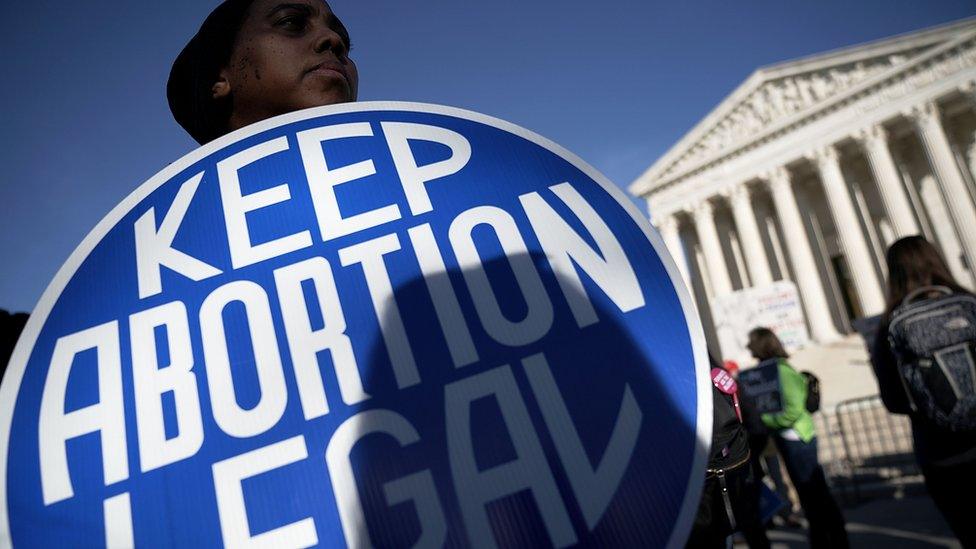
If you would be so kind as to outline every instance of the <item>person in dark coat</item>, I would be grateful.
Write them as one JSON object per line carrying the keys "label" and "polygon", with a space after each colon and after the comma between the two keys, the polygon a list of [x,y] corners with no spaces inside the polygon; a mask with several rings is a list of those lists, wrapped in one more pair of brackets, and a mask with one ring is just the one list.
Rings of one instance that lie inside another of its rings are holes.
{"label": "person in dark coat", "polygon": [[871,354],[871,361],[878,383],[880,395],[885,407],[892,413],[909,415],[912,427],[915,457],[924,477],[926,487],[932,499],[964,547],[976,547],[976,522],[972,520],[973,498],[976,493],[976,432],[950,432],[936,425],[924,415],[913,412],[898,370],[896,358],[890,346],[888,335],[892,312],[912,291],[929,286],[943,286],[955,293],[970,293],[957,283],[936,248],[921,236],[911,236],[899,240],[892,244],[886,255],[888,273],[887,288],[887,307],[882,317]]}
{"label": "person in dark coat", "polygon": [[714,357],[709,356],[712,367],[713,423],[712,441],[701,500],[687,545],[688,548],[724,548],[728,537],[737,531],[742,532],[751,549],[766,549],[771,547],[759,514],[760,476],[749,450],[749,435],[742,423],[743,419],[738,411],[735,383],[722,383],[722,379],[732,380]]}

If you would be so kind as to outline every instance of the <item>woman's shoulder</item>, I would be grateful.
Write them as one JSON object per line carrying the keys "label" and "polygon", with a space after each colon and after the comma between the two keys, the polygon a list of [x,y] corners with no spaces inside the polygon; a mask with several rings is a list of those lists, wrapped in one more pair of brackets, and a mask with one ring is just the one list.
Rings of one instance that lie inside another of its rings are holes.
{"label": "woman's shoulder", "polygon": [[778,364],[782,368],[784,367],[792,370],[796,370],[793,365],[787,357],[780,357],[776,359]]}
{"label": "woman's shoulder", "polygon": [[780,375],[793,376],[799,377],[801,375],[797,369],[793,365],[786,357],[781,357],[777,359],[777,363],[779,368]]}

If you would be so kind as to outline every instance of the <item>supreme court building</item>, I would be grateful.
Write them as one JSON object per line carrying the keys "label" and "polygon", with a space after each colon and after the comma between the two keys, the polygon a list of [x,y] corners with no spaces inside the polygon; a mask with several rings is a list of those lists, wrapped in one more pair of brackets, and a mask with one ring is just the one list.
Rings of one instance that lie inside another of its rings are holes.
{"label": "supreme court building", "polygon": [[852,320],[884,311],[884,249],[897,238],[920,233],[938,246],[960,284],[973,288],[976,278],[976,18],[760,68],[629,186],[632,193],[647,200],[649,213],[695,297],[710,339],[715,338],[710,304],[733,293],[786,280],[795,284],[809,336],[814,341],[826,344],[851,331]]}

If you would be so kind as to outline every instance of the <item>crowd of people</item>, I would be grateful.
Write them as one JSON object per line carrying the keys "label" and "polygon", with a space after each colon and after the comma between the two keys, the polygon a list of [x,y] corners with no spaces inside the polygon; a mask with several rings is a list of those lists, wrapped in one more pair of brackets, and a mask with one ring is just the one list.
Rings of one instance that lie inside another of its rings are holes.
{"label": "crowd of people", "polygon": [[748,333],[748,348],[758,365],[738,373],[734,382],[725,366],[712,357],[713,403],[713,441],[704,491],[688,547],[725,547],[729,536],[737,530],[752,549],[771,547],[766,533],[767,521],[760,514],[761,480],[766,474],[776,486],[784,524],[796,526],[788,493],[783,482],[776,457],[768,452],[769,445],[773,445],[787,471],[808,524],[808,533],[811,547],[845,548],[849,546],[843,515],[831,492],[818,459],[817,443],[807,378],[796,370],[788,361],[789,356],[782,343],[772,330],[759,326]]}
{"label": "crowd of people", "polygon": [[[920,236],[908,236],[893,243],[887,251],[887,305],[869,353],[883,404],[892,414],[907,414],[911,422],[915,455],[930,497],[963,547],[976,547],[976,524],[968,520],[969,498],[976,485],[976,309],[976,297],[955,280],[935,246]],[[788,362],[788,355],[773,330],[758,326],[748,333],[748,348],[757,363],[737,375],[737,382],[728,382],[725,368],[713,358],[713,378],[715,405],[712,458],[706,476],[706,486],[688,547],[724,547],[732,533],[739,530],[751,548],[770,547],[758,512],[761,478],[766,474],[777,487],[787,518],[791,510],[787,493],[782,488],[777,463],[768,463],[768,440],[775,446],[792,482],[808,524],[810,547],[847,547],[849,543],[843,515],[830,490],[818,459],[816,434],[811,414],[816,409],[808,375],[801,374]],[[749,440],[745,448],[736,448],[733,443],[741,436]],[[729,409],[741,410],[732,422]],[[732,383],[734,390],[722,392]]]}
{"label": "crowd of people", "polygon": [[[929,493],[962,545],[976,547],[976,523],[967,520],[972,505],[959,503],[976,491],[976,370],[973,366],[974,340],[953,340],[930,323],[934,313],[950,309],[959,314],[946,320],[968,334],[965,322],[976,324],[976,299],[954,280],[935,247],[918,235],[896,241],[887,252],[887,305],[871,355],[882,399],[889,412],[911,417],[915,453]],[[714,436],[702,498],[688,547],[725,547],[734,531],[740,531],[751,548],[770,547],[760,507],[763,477],[768,477],[785,503],[779,517],[787,525],[798,524],[780,468],[784,465],[806,520],[811,547],[845,548],[849,543],[842,512],[830,490],[818,457],[818,440],[812,417],[811,388],[808,379],[794,368],[779,338],[769,328],[755,327],[748,333],[748,347],[757,364],[733,376],[713,357]],[[213,12],[174,64],[167,91],[174,118],[201,144],[250,123],[302,108],[356,100],[358,71],[349,56],[349,34],[324,3],[290,3],[285,10],[266,0],[227,0]],[[2,316],[4,337],[0,364],[5,364],[26,316]],[[305,52],[313,52],[320,63],[307,63]]]}

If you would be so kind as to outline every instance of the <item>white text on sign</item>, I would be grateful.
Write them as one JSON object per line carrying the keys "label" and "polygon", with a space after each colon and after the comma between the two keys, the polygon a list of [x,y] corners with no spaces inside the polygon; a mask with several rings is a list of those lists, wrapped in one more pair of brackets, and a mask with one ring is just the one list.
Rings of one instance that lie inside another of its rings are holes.
{"label": "white text on sign", "polygon": [[[41,487],[45,506],[74,497],[68,441],[94,432],[100,436],[105,486],[122,482],[131,476],[127,448],[136,443],[141,474],[166,467],[196,455],[205,443],[204,424],[212,420],[226,436],[241,439],[257,438],[279,424],[290,401],[297,398],[304,420],[311,421],[344,406],[367,406],[371,398],[347,323],[347,292],[337,281],[338,268],[362,274],[397,389],[404,390],[428,381],[416,359],[387,264],[394,255],[411,254],[419,278],[424,281],[454,369],[469,368],[482,360],[471,333],[475,326],[498,344],[516,349],[538,342],[551,331],[555,296],[548,292],[515,216],[527,220],[579,330],[601,320],[580,275],[584,275],[623,313],[645,306],[644,292],[620,242],[590,203],[568,181],[519,196],[518,212],[484,204],[458,212],[443,235],[423,221],[341,247],[334,253],[307,257],[273,270],[273,288],[234,276],[233,271],[343,237],[426,214],[439,207],[428,186],[449,184],[450,176],[463,172],[473,150],[462,134],[430,125],[384,122],[380,124],[408,208],[406,213],[395,203],[345,217],[335,188],[377,173],[372,159],[341,167],[331,166],[321,144],[330,140],[377,139],[370,123],[341,124],[302,131],[296,135],[317,225],[257,244],[249,232],[248,215],[293,199],[287,183],[244,194],[238,171],[289,148],[285,136],[259,143],[218,162],[216,168],[230,266],[178,250],[173,244],[204,178],[202,171],[184,182],[160,222],[151,207],[134,222],[136,269],[140,299],[165,294],[163,269],[196,282],[224,276],[194,311],[179,298],[58,338],[42,395],[39,428]],[[485,506],[501,497],[528,489],[538,502],[547,531],[556,545],[569,545],[577,539],[525,406],[529,395],[536,401],[589,529],[596,525],[624,475],[643,417],[629,386],[625,385],[603,457],[593,465],[581,443],[545,356],[536,352],[509,364],[490,364],[443,386],[445,429],[453,481],[469,539],[492,539]],[[349,456],[355,443],[367,436],[388,436],[405,447],[423,440],[423,433],[397,410],[380,407],[357,412],[337,427],[326,448],[309,448],[301,434],[212,464],[215,494],[225,545],[308,546],[318,541],[312,516],[259,534],[249,529],[243,480],[304,460],[325,460],[348,544],[370,545]],[[483,472],[475,464],[469,415],[472,401],[495,398],[518,457],[508,464]],[[420,470],[383,486],[389,505],[414,500],[422,528],[420,546],[440,546],[445,538],[444,516],[430,471]],[[260,396],[248,409],[239,405],[225,330],[225,311],[230,305],[243,312],[252,341],[251,358]],[[489,230],[504,253],[527,311],[521,318],[509,318],[490,281],[473,233]],[[65,413],[65,404],[76,355],[95,349],[98,368],[84,374],[97,377],[98,402]],[[105,500],[106,531],[132,535],[128,493]],[[418,140],[435,141],[451,151],[447,159],[419,166],[408,142]],[[320,360],[327,353],[342,403],[328,401]],[[176,435],[166,436],[163,395],[171,395],[176,414]],[[127,399],[135,405],[136,441],[127,436],[124,417]],[[451,256],[464,281],[462,290],[446,275]],[[529,394],[517,387],[512,370],[521,368],[531,386]],[[458,292],[468,292],[475,315],[463,315]],[[131,365],[133,387],[124,387],[122,370]],[[289,394],[286,376],[294,376],[298,394]],[[324,326],[313,327],[310,309],[322,317]],[[155,347],[160,332],[165,333],[165,354]],[[131,360],[121,354],[127,333]],[[207,391],[209,408],[201,404],[201,391]],[[282,319],[283,334],[276,330],[274,318]],[[205,384],[198,379],[199,367],[206,370]],[[313,301],[302,288],[314,287]]]}

